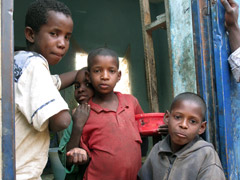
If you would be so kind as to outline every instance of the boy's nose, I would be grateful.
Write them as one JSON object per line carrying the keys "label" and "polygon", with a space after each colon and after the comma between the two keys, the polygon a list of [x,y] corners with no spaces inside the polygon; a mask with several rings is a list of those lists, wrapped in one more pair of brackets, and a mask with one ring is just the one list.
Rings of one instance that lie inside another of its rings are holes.
{"label": "boy's nose", "polygon": [[57,44],[59,48],[60,48],[64,49],[66,46],[65,38],[63,37],[59,37],[58,42],[58,44]]}
{"label": "boy's nose", "polygon": [[79,89],[78,87],[78,92],[80,93],[85,91],[86,88],[85,85],[80,85]]}
{"label": "boy's nose", "polygon": [[109,75],[107,71],[103,71],[101,78],[101,79],[105,79],[103,80],[108,79],[109,79]]}
{"label": "boy's nose", "polygon": [[180,127],[184,129],[187,129],[188,127],[187,119],[183,119],[180,123]]}

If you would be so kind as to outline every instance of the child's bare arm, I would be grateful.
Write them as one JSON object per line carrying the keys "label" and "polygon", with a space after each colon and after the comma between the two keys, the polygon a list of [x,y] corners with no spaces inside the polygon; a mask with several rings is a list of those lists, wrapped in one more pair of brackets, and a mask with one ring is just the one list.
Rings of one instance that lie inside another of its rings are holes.
{"label": "child's bare arm", "polygon": [[231,48],[232,53],[233,52],[240,47],[240,29],[238,23],[239,7],[237,3],[233,0],[221,0],[221,2],[224,7],[226,11],[225,12],[225,25],[228,31],[229,35],[229,40]]}
{"label": "child's bare arm", "polygon": [[[90,106],[87,104],[80,104],[76,109],[73,114],[73,126],[71,135],[68,143],[67,144],[67,152],[75,148],[79,148],[80,144],[80,141],[83,128],[88,118],[90,110]],[[67,161],[70,162],[72,161],[71,158],[67,157]]]}
{"label": "child's bare arm", "polygon": [[49,127],[51,131],[56,132],[60,131],[67,128],[69,125],[71,121],[71,118],[69,113],[68,110],[63,110],[49,118]]}
{"label": "child's bare arm", "polygon": [[75,71],[67,72],[59,75],[59,76],[61,80],[61,85],[60,90],[61,90],[70,86],[74,83],[76,76],[76,75],[78,71],[76,69]]}

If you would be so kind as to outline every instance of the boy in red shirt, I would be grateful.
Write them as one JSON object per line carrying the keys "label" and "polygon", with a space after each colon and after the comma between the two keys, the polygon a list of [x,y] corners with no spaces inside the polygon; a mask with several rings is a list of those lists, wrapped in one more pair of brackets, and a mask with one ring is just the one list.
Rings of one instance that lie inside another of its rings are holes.
{"label": "boy in red shirt", "polygon": [[89,165],[84,175],[84,179],[97,180],[132,180],[137,179],[137,173],[141,166],[141,149],[140,145],[142,141],[138,129],[135,119],[135,115],[143,112],[136,98],[131,95],[123,94],[113,91],[114,87],[121,77],[121,73],[119,70],[119,62],[118,57],[114,51],[106,48],[100,48],[89,53],[88,60],[89,79],[94,89],[94,95],[89,102],[91,109],[89,117],[83,129],[81,140],[81,146],[87,151],[90,158]]}

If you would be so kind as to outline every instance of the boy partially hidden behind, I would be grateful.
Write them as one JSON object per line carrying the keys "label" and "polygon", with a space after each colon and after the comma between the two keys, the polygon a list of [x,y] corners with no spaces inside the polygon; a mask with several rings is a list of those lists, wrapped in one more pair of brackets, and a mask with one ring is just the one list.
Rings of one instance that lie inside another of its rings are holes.
{"label": "boy partially hidden behind", "polygon": [[205,141],[198,136],[204,132],[206,127],[206,122],[204,120],[206,109],[206,105],[203,99],[196,94],[187,92],[188,93],[183,93],[176,96],[171,105],[170,112],[167,111],[165,115],[165,123],[168,124],[169,135],[164,139],[156,144],[155,144],[145,162],[139,172],[138,176],[140,180],[166,180],[170,179],[175,180],[224,180],[225,178],[221,163],[213,145]]}
{"label": "boy partially hidden behind", "polygon": [[16,179],[20,180],[35,179],[41,179],[41,174],[47,162],[49,145],[50,140],[49,129],[53,131],[59,131],[67,128],[70,123],[71,118],[68,109],[68,105],[61,96],[58,90],[62,89],[71,85],[74,81],[77,71],[75,71],[59,75],[51,76],[49,69],[49,65],[54,65],[58,63],[66,53],[69,47],[69,40],[71,36],[73,28],[73,23],[70,10],[66,5],[58,1],[52,0],[36,0],[29,6],[25,21],[25,36],[27,43],[27,51],[19,51],[15,53],[14,60],[15,104],[16,104],[15,117],[16,162]]}
{"label": "boy partially hidden behind", "polygon": [[141,139],[135,119],[135,114],[139,114],[143,112],[136,98],[131,95],[123,94],[113,91],[116,84],[120,79],[121,73],[119,70],[119,62],[117,54],[112,50],[105,48],[99,48],[89,53],[88,60],[89,79],[94,89],[94,94],[89,103],[91,109],[89,117],[83,129],[81,140],[81,147],[87,151],[90,158],[89,164],[85,172],[83,179],[96,180],[132,180],[137,179],[137,173],[141,166],[141,146],[140,148]]}
{"label": "boy partially hidden behind", "polygon": [[84,174],[84,170],[88,164],[82,165],[88,162],[87,155],[86,151],[79,147],[79,143],[84,125],[88,118],[90,110],[90,108],[87,104],[89,100],[93,95],[93,88],[88,82],[85,76],[87,71],[87,66],[78,71],[74,84],[74,95],[75,99],[79,104],[78,108],[74,109],[75,112],[72,118],[72,120],[68,128],[64,130],[59,146],[59,151],[58,151],[60,159],[64,167],[65,167],[66,175],[65,179],[70,180],[81,180]]}

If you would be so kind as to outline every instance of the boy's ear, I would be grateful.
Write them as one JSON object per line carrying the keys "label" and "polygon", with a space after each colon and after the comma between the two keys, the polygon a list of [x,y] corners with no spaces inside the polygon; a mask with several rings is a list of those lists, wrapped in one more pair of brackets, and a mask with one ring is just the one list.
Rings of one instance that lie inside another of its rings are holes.
{"label": "boy's ear", "polygon": [[35,36],[33,29],[31,27],[27,26],[26,28],[25,26],[25,32],[24,30],[25,36],[25,37],[29,42],[34,43],[34,34]]}
{"label": "boy's ear", "polygon": [[85,71],[85,77],[88,82],[91,83],[89,71]]}
{"label": "boy's ear", "polygon": [[204,133],[206,128],[206,123],[208,122],[205,121],[201,123],[201,126],[198,133],[200,135]]}
{"label": "boy's ear", "polygon": [[121,71],[119,69],[118,74],[118,82],[121,78]]}
{"label": "boy's ear", "polygon": [[167,109],[164,115],[164,122],[167,126],[169,121],[170,115],[170,113]]}

